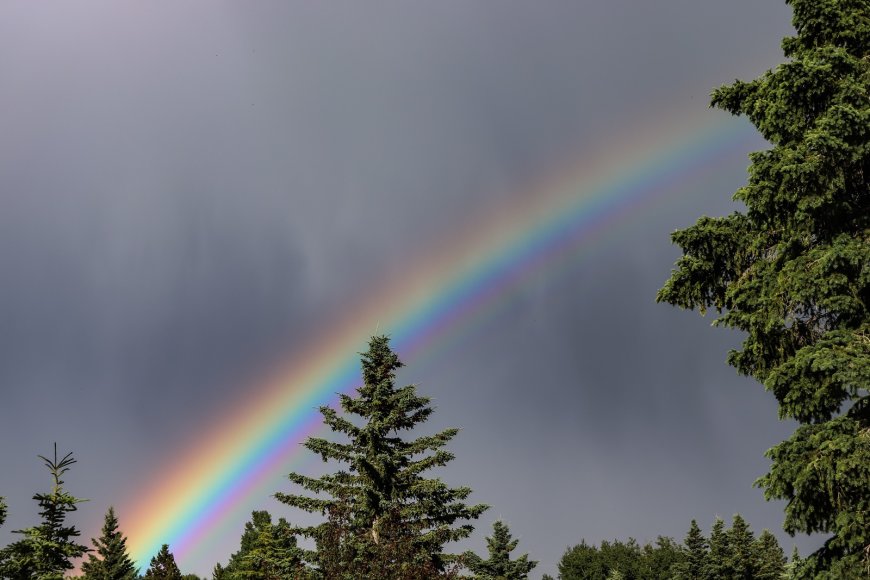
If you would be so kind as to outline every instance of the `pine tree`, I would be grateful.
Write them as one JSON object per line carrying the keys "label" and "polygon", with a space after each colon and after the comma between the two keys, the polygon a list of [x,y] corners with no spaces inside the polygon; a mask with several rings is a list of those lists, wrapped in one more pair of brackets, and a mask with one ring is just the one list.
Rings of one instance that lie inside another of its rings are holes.
{"label": "pine tree", "polygon": [[740,514],[734,514],[731,527],[727,532],[730,551],[728,562],[728,577],[737,580],[753,580],[756,576],[755,541],[754,535],[748,524]]}
{"label": "pine tree", "polygon": [[58,461],[55,443],[53,459],[40,456],[52,475],[53,483],[52,491],[48,493],[37,493],[33,497],[40,507],[41,524],[24,530],[16,530],[12,533],[22,534],[24,538],[0,550],[0,577],[16,579],[62,580],[65,571],[74,568],[71,559],[82,557],[88,550],[86,546],[76,543],[75,538],[81,534],[75,527],[66,524],[66,515],[77,510],[76,505],[84,500],[75,497],[64,491],[62,477],[76,461],[70,452]]}
{"label": "pine tree", "polygon": [[168,544],[163,544],[161,548],[155,556],[151,559],[149,567],[146,572],[144,578],[151,580],[182,580],[182,575],[178,567],[173,554],[169,550]]}
{"label": "pine tree", "polygon": [[464,552],[465,566],[475,574],[475,578],[483,580],[524,580],[528,578],[528,573],[537,565],[537,561],[529,561],[527,553],[514,560],[510,560],[510,553],[517,547],[519,540],[513,539],[508,526],[499,520],[493,524],[493,533],[491,537],[486,538],[489,555],[488,559],[484,560],[479,556],[470,551]]}
{"label": "pine tree", "polygon": [[220,563],[216,563],[213,569],[212,580],[228,580],[229,576],[224,567]]}
{"label": "pine tree", "polygon": [[110,506],[106,513],[101,538],[92,540],[99,558],[93,554],[89,554],[88,561],[82,564],[82,572],[85,580],[134,580],[137,576],[137,570],[127,551],[126,539],[118,529],[118,521],[113,508]]}
{"label": "pine tree", "polygon": [[402,365],[385,336],[371,338],[368,351],[362,355],[363,385],[357,389],[357,397],[339,394],[342,411],[356,418],[357,423],[342,417],[331,407],[320,407],[324,421],[333,431],[343,434],[349,442],[342,443],[311,437],[304,445],[325,461],[332,460],[347,465],[346,469],[316,479],[292,472],[289,477],[292,483],[323,497],[277,493],[278,501],[302,510],[327,516],[327,521],[320,525],[296,529],[300,534],[315,539],[318,551],[307,556],[324,574],[338,577],[383,578],[442,573],[450,559],[442,553],[446,543],[467,537],[474,528],[465,521],[477,518],[488,507],[483,505],[467,506],[464,501],[472,493],[468,487],[451,488],[438,479],[426,479],[423,473],[448,463],[455,457],[442,448],[457,435],[458,429],[449,429],[433,435],[406,441],[400,434],[426,421],[433,412],[429,398],[417,395],[415,385],[395,387],[395,373]]}
{"label": "pine tree", "polygon": [[756,562],[755,567],[755,580],[780,580],[786,572],[785,564],[786,560],[784,553],[775,536],[769,531],[764,529],[753,546],[754,557]]}
{"label": "pine tree", "polygon": [[829,533],[824,546],[808,558],[809,570],[838,578],[866,576],[870,560],[870,436],[870,217],[870,23],[870,0],[786,0],[793,7],[795,34],[781,43],[788,61],[751,82],[738,81],[713,92],[712,105],[748,118],[772,147],[752,154],[748,183],[734,195],[747,209],[722,218],[702,218],[693,226],[672,235],[684,254],[657,299],[685,308],[716,309],[721,315],[715,324],[745,332],[742,348],[731,353],[728,360],[740,372],[758,379],[778,399],[780,416],[800,422],[790,438],[769,450],[770,472],[757,481],[768,499],[786,500],[784,528],[788,533]]}
{"label": "pine tree", "polygon": [[782,578],[788,580],[796,580],[808,577],[810,574],[805,573],[803,567],[803,560],[800,555],[796,545],[793,548],[791,559],[786,565]]}
{"label": "pine tree", "polygon": [[309,574],[302,562],[303,551],[297,545],[297,540],[292,528],[284,518],[280,518],[277,524],[272,524],[271,515],[266,511],[254,511],[250,522],[246,523],[241,540],[240,550],[232,555],[226,568],[215,568],[214,575],[215,580],[219,578],[227,580],[269,580],[289,578],[305,578]]}
{"label": "pine tree", "polygon": [[728,535],[726,531],[724,521],[717,517],[711,530],[709,541],[709,552],[705,562],[702,577],[706,580],[720,580],[730,577],[731,548]]}
{"label": "pine tree", "polygon": [[691,522],[689,530],[684,541],[685,551],[685,560],[674,566],[673,570],[675,578],[682,580],[697,580],[703,578],[703,573],[708,554],[707,549],[707,542],[694,518]]}

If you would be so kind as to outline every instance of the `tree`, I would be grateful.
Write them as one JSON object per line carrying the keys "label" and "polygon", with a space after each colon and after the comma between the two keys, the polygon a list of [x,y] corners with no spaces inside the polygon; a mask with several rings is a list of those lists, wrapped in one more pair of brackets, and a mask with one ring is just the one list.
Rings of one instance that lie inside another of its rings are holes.
{"label": "tree", "polygon": [[684,541],[685,551],[685,560],[675,566],[673,570],[674,576],[680,580],[695,580],[703,578],[703,572],[707,557],[707,542],[702,533],[695,519],[692,519],[689,530]]}
{"label": "tree", "polygon": [[717,517],[711,530],[709,541],[709,552],[705,562],[702,577],[706,580],[717,580],[731,577],[731,571],[730,564],[732,560],[731,548],[728,536],[723,519]]}
{"label": "tree", "polygon": [[671,236],[684,252],[666,285],[659,291],[658,300],[689,309],[715,309],[720,315],[715,324],[745,332],[742,348],[729,354],[729,361],[739,372],[756,378],[778,399],[780,416],[800,422],[791,437],[769,450],[770,471],[757,481],[768,499],[786,500],[784,528],[788,533],[829,533],[824,545],[807,559],[814,574],[832,577],[860,577],[870,565],[870,436],[870,208],[870,100],[870,3],[866,0],[786,0],[793,7],[795,34],[781,43],[788,61],[751,82],[738,81],[713,92],[712,104],[735,115],[746,115],[772,147],[752,154],[748,184],[737,191],[735,199],[745,204],[745,211],[718,218],[701,217],[696,224]]}
{"label": "tree", "polygon": [[92,540],[99,558],[93,554],[89,554],[88,561],[82,564],[83,577],[87,580],[134,580],[137,576],[137,569],[129,555],[126,545],[126,539],[118,529],[118,520],[111,505],[106,512],[101,538]]}
{"label": "tree", "polygon": [[766,529],[762,531],[753,548],[756,566],[754,579],[759,580],[780,580],[786,572],[786,559],[783,551],[776,538],[770,531]]}
{"label": "tree", "polygon": [[529,561],[527,553],[514,560],[510,560],[510,553],[517,547],[519,540],[513,539],[508,526],[499,520],[493,524],[493,533],[491,537],[486,538],[489,555],[488,559],[484,560],[479,556],[469,551],[464,553],[464,565],[475,574],[475,578],[483,580],[524,580],[528,578],[528,573],[537,565],[537,561]]}
{"label": "tree", "polygon": [[74,539],[81,534],[75,527],[66,524],[66,515],[77,510],[76,505],[84,500],[75,497],[64,491],[62,477],[76,461],[70,452],[58,461],[55,443],[53,459],[40,456],[52,475],[53,485],[50,493],[36,493],[33,497],[40,507],[41,525],[12,532],[25,536],[20,540],[0,550],[0,577],[16,579],[62,580],[65,571],[73,568],[72,559],[81,557],[89,551],[87,547],[77,543]]}
{"label": "tree", "polygon": [[173,554],[169,550],[168,544],[163,544],[161,548],[155,556],[151,559],[149,567],[146,572],[144,578],[151,580],[182,580],[182,575],[178,567]]}
{"label": "tree", "polygon": [[588,545],[584,539],[581,543],[566,550],[558,565],[559,576],[561,580],[605,579],[607,573],[597,547]]}
{"label": "tree", "polygon": [[658,536],[654,544],[644,544],[642,551],[642,571],[639,577],[652,580],[672,580],[674,571],[684,564],[686,556],[680,545],[670,537]]}
{"label": "tree", "polygon": [[[384,335],[370,339],[368,351],[362,355],[363,385],[357,389],[357,397],[339,394],[341,409],[355,420],[342,417],[332,408],[325,406],[320,408],[325,423],[335,432],[342,434],[349,442],[343,443],[312,437],[304,445],[324,460],[346,464],[346,469],[316,479],[292,472],[288,477],[292,483],[323,497],[277,493],[278,501],[302,510],[327,516],[324,524],[295,529],[298,533],[315,540],[318,550],[306,557],[328,576],[365,578],[370,573],[379,578],[411,574],[407,566],[413,566],[420,574],[438,574],[445,571],[450,558],[443,553],[445,543],[467,537],[474,528],[466,520],[476,519],[488,507],[484,505],[467,506],[464,501],[472,491],[467,487],[450,488],[439,479],[423,477],[425,471],[448,464],[455,456],[442,448],[457,435],[459,429],[448,429],[434,435],[407,440],[399,435],[428,420],[433,411],[429,398],[417,395],[415,386],[395,387],[395,372],[403,366]],[[369,571],[375,561],[385,568]]]}
{"label": "tree", "polygon": [[0,496],[0,526],[4,525],[7,515],[7,505],[4,498]]}
{"label": "tree", "polygon": [[659,536],[654,544],[647,544],[640,546],[636,540],[632,538],[625,542],[615,540],[611,542],[603,541],[599,547],[589,546],[584,541],[566,551],[559,563],[559,571],[561,580],[606,580],[616,575],[625,580],[669,580],[673,578],[675,569],[680,569],[685,557],[679,546],[672,538]]}
{"label": "tree", "polygon": [[229,580],[272,580],[288,578],[305,578],[309,574],[302,562],[303,551],[297,545],[296,537],[290,525],[284,518],[280,518],[277,524],[272,523],[271,515],[266,511],[254,511],[250,522],[246,523],[241,542],[240,550],[232,555],[228,564],[225,568],[216,567],[214,573],[215,580],[219,578]]}
{"label": "tree", "polygon": [[734,514],[731,527],[727,532],[729,547],[729,557],[728,561],[729,577],[739,580],[753,580],[756,576],[757,563],[755,556],[755,540],[754,535],[748,524],[740,514]]}

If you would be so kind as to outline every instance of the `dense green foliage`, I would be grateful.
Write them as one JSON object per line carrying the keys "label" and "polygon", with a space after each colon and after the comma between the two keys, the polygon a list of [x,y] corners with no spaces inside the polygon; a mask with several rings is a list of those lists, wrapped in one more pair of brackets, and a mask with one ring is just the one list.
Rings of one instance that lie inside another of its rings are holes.
{"label": "dense green foliage", "polygon": [[728,361],[741,372],[757,379],[778,399],[781,416],[801,423],[791,437],[768,451],[772,468],[759,482],[767,498],[787,501],[784,525],[786,532],[828,533],[828,541],[806,561],[805,574],[811,577],[845,578],[866,575],[870,561],[870,280],[870,102],[870,2],[866,0],[790,0],[796,35],[782,41],[787,62],[751,82],[738,81],[713,92],[712,105],[748,118],[772,147],[752,154],[748,184],[737,191],[735,199],[745,204],[745,211],[719,218],[701,218],[695,225],[672,235],[684,254],[657,299],[685,308],[715,309],[721,314],[716,324],[745,332],[742,348],[731,353]]}
{"label": "dense green foliage", "polygon": [[[385,336],[371,338],[368,351],[362,355],[363,385],[357,389],[357,397],[339,394],[342,411],[355,419],[341,417],[334,409],[325,406],[320,409],[326,425],[346,438],[347,444],[311,437],[304,445],[324,460],[346,464],[346,469],[316,478],[291,472],[290,481],[308,491],[328,497],[278,493],[276,497],[285,504],[328,517],[323,524],[297,529],[299,534],[315,539],[318,550],[307,554],[306,558],[328,577],[369,578],[413,577],[417,574],[441,574],[451,559],[442,553],[445,543],[467,537],[474,529],[466,520],[476,519],[487,507],[483,505],[468,506],[464,501],[472,491],[468,487],[450,488],[439,479],[423,477],[425,472],[448,463],[455,457],[442,448],[458,433],[458,429],[448,429],[434,435],[407,440],[399,435],[426,421],[433,412],[429,398],[417,395],[415,386],[395,387],[395,373],[402,365]],[[405,566],[413,566],[416,573]]]}
{"label": "dense green foliage", "polygon": [[178,567],[173,554],[169,550],[168,544],[163,544],[161,548],[155,556],[151,559],[149,567],[145,573],[144,578],[150,580],[183,580],[183,577]]}
{"label": "dense green foliage", "polygon": [[633,537],[625,542],[614,540],[613,542],[603,541],[600,546],[589,545],[584,541],[568,549],[560,561],[558,568],[561,580],[606,580],[616,574],[625,580],[662,580],[671,578],[671,568],[683,561],[684,557],[680,546],[670,538],[659,537],[654,545],[640,545]]}
{"label": "dense green foliage", "polygon": [[88,561],[83,563],[81,569],[83,576],[86,580],[134,580],[137,576],[137,570],[127,550],[126,539],[118,528],[118,521],[113,508],[110,505],[105,516],[101,537],[92,539],[97,555],[92,553],[88,555]]}
{"label": "dense green foliage", "polygon": [[239,551],[232,555],[226,567],[216,566],[214,580],[274,580],[290,578],[306,578],[308,573],[302,561],[303,552],[297,545],[297,539],[291,526],[284,518],[280,518],[277,524],[273,524],[271,516],[267,511],[254,511],[250,522],[246,523],[241,539]]}
{"label": "dense green foliage", "polygon": [[79,544],[74,540],[81,534],[75,527],[66,524],[66,515],[77,510],[76,505],[84,500],[75,497],[64,491],[62,477],[76,461],[70,452],[58,461],[56,444],[53,458],[40,457],[48,468],[52,476],[53,482],[52,490],[47,493],[36,493],[33,497],[40,507],[41,524],[24,530],[17,530],[13,533],[21,534],[23,538],[0,550],[0,578],[8,578],[18,580],[32,579],[47,580],[59,580],[63,578],[64,572],[73,568],[72,559],[83,556],[88,550],[86,546]]}
{"label": "dense green foliage", "polygon": [[560,580],[607,580],[617,577],[626,580],[746,580],[781,579],[787,570],[782,550],[774,536],[765,530],[757,540],[742,516],[735,515],[731,529],[726,529],[723,520],[717,518],[712,528],[709,540],[704,537],[696,522],[692,521],[683,545],[678,544],[670,538],[660,536],[654,544],[639,545],[635,540],[604,542],[599,546],[592,546],[583,541],[565,552],[559,564]]}
{"label": "dense green foliage", "polygon": [[510,553],[517,547],[519,540],[513,539],[508,526],[499,520],[493,524],[493,533],[491,537],[486,538],[489,556],[486,560],[470,551],[463,553],[464,565],[474,574],[474,578],[482,580],[526,580],[530,571],[537,565],[537,561],[529,561],[527,553],[512,561]]}
{"label": "dense green foliage", "polygon": [[4,525],[7,515],[7,505],[4,498],[0,496],[0,526]]}

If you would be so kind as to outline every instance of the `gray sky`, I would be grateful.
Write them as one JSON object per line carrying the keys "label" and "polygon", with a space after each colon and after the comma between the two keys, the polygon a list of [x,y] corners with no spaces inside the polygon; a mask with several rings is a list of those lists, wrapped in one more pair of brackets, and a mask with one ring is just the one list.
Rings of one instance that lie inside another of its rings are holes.
{"label": "gray sky", "polygon": [[[298,349],[341,306],[361,300],[358,291],[407,268],[449,237],[469,215],[484,215],[526,191],[561,159],[577,157],[614,133],[630,134],[629,121],[669,110],[724,116],[706,108],[710,89],[736,78],[751,79],[781,60],[779,40],[792,29],[783,2],[739,0],[423,2],[115,2],[38,3],[22,0],[0,3],[0,458],[0,494],[8,497],[12,514],[0,537],[37,520],[31,493],[49,486],[39,460],[54,441],[80,459],[67,481],[71,492],[89,499],[75,519],[88,538],[97,534],[105,509],[126,497],[159,478],[167,455],[195,438],[260,371]],[[553,573],[564,548],[585,539],[683,537],[693,517],[707,530],[715,515],[744,514],[756,530],[780,528],[782,504],[768,504],[751,482],[767,468],[762,452],[790,433],[790,425],[778,423],[773,399],[723,362],[740,337],[709,327],[709,320],[653,302],[677,255],[667,235],[699,217],[732,211],[730,196],[744,181],[747,151],[723,161],[680,199],[623,225],[618,235],[559,275],[528,282],[507,310],[401,377],[438,401],[433,427],[462,426],[445,479],[474,488],[474,500],[492,505],[468,546],[481,552],[492,521],[503,517],[539,566],[534,575]],[[212,557],[180,562],[184,570],[205,575],[237,545],[237,532]],[[296,515],[265,497],[263,507],[293,520]],[[794,541],[779,533],[787,551]]]}

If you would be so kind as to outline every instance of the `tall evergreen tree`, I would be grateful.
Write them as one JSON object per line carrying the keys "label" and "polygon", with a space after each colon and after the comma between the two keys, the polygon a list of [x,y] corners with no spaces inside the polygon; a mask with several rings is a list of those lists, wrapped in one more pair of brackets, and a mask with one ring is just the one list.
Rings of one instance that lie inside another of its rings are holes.
{"label": "tall evergreen tree", "polygon": [[702,577],[706,580],[718,580],[730,578],[731,571],[730,567],[731,559],[731,549],[728,534],[723,520],[717,517],[711,529],[709,541],[709,552],[705,562]]}
{"label": "tall evergreen tree", "polygon": [[760,535],[753,546],[754,556],[756,562],[754,580],[780,580],[786,574],[786,559],[783,551],[776,538],[770,531],[765,529]]}
{"label": "tall evergreen tree", "polygon": [[672,570],[675,578],[679,580],[698,580],[703,578],[703,572],[707,557],[707,540],[703,535],[695,519],[692,519],[689,530],[684,541],[684,546],[685,558],[683,562],[677,564]]}
{"label": "tall evergreen tree", "polygon": [[[467,487],[450,488],[439,479],[423,477],[425,472],[448,463],[455,457],[442,448],[458,434],[458,429],[448,429],[434,435],[408,440],[399,435],[426,421],[433,412],[429,398],[419,396],[414,385],[396,388],[395,373],[403,364],[390,348],[387,336],[371,338],[368,351],[362,355],[363,385],[357,389],[357,396],[339,395],[341,409],[357,421],[342,417],[331,407],[321,407],[324,423],[347,438],[347,444],[311,437],[304,445],[325,461],[332,460],[346,465],[346,469],[316,479],[292,472],[289,477],[292,483],[323,497],[277,493],[277,500],[294,507],[328,517],[322,525],[298,528],[299,534],[316,539],[318,552],[307,556],[326,574],[384,578],[409,573],[406,565],[422,566],[436,572],[443,571],[447,563],[443,550],[445,543],[467,537],[473,529],[467,521],[478,517],[488,506],[481,505],[467,506],[465,501],[472,491]],[[389,566],[391,571],[367,570],[376,561],[380,567]]]}
{"label": "tall evergreen tree", "polygon": [[499,520],[493,524],[493,532],[491,537],[486,538],[489,555],[487,561],[471,551],[464,552],[464,565],[478,578],[482,580],[526,580],[530,571],[537,565],[537,561],[529,561],[527,553],[512,561],[510,553],[517,547],[519,540],[513,539],[508,526]]}
{"label": "tall evergreen tree", "polygon": [[684,254],[657,299],[685,308],[716,309],[721,315],[715,323],[745,332],[742,348],[731,353],[728,360],[740,372],[758,379],[778,399],[780,416],[800,423],[790,438],[769,450],[770,472],[757,482],[768,499],[786,500],[784,527],[788,533],[829,533],[826,543],[808,559],[808,569],[821,577],[844,578],[865,576],[870,562],[870,436],[870,208],[870,0],[787,0],[793,9],[795,34],[781,43],[788,61],[751,82],[738,81],[713,92],[712,105],[748,118],[772,147],[752,154],[748,183],[734,195],[747,209],[722,218],[702,218],[693,226],[672,235]]}
{"label": "tall evergreen tree", "polygon": [[748,524],[740,514],[734,514],[731,527],[727,533],[729,546],[728,571],[728,577],[737,580],[752,580],[756,577],[755,540],[754,535]]}
{"label": "tall evergreen tree", "polygon": [[101,537],[92,541],[99,558],[92,553],[88,555],[88,560],[82,564],[83,577],[87,580],[134,580],[137,576],[137,569],[129,555],[126,545],[126,539],[118,528],[118,521],[112,506],[110,506],[105,515]]}
{"label": "tall evergreen tree", "polygon": [[7,515],[7,505],[4,498],[0,496],[0,526],[4,525]]}
{"label": "tall evergreen tree", "polygon": [[182,580],[183,577],[178,567],[173,554],[169,550],[168,544],[163,544],[161,548],[155,556],[151,559],[149,567],[145,573],[144,578],[150,580]]}
{"label": "tall evergreen tree", "polygon": [[225,580],[273,580],[291,578],[305,578],[309,574],[302,562],[303,551],[297,545],[296,537],[291,526],[284,518],[280,518],[277,524],[272,523],[271,515],[266,511],[254,511],[250,522],[246,523],[241,540],[240,550],[232,555],[226,568],[215,568],[214,577],[218,580],[218,576]]}
{"label": "tall evergreen tree", "polygon": [[18,580],[62,580],[64,572],[73,568],[71,560],[83,556],[89,549],[85,546],[77,543],[75,539],[81,534],[75,527],[66,523],[66,518],[69,513],[76,511],[76,505],[84,500],[76,498],[64,490],[62,477],[76,461],[70,452],[59,460],[55,443],[53,458],[39,456],[48,468],[52,476],[53,482],[52,490],[47,493],[37,493],[33,497],[40,507],[41,525],[12,532],[25,536],[20,540],[0,550],[0,577]]}

